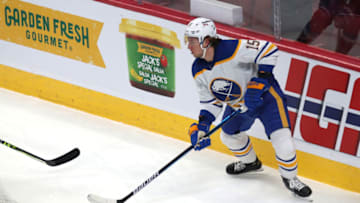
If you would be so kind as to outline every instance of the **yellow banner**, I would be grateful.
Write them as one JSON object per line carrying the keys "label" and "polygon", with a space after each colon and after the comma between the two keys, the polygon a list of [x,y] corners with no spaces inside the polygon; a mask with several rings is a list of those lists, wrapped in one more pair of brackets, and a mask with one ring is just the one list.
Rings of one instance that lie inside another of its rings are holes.
{"label": "yellow banner", "polygon": [[141,53],[149,55],[160,58],[160,57],[162,54],[163,49],[159,47],[154,46],[147,44],[139,42],[137,42],[138,46],[138,52]]}
{"label": "yellow banner", "polygon": [[16,0],[0,0],[0,39],[8,41],[36,49],[48,52],[91,64],[105,68],[105,65],[97,45],[97,41],[104,23],[85,18],[47,8],[24,2]]}

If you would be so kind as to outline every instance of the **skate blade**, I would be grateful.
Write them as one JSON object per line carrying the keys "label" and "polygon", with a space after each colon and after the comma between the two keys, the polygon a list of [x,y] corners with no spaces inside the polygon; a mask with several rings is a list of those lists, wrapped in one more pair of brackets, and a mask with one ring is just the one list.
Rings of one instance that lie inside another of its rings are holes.
{"label": "skate blade", "polygon": [[254,170],[241,173],[233,174],[226,173],[231,176],[237,176],[241,175],[242,177],[242,175],[251,174],[256,174],[260,172],[262,172],[265,170],[263,168],[259,168],[259,169]]}
{"label": "skate blade", "polygon": [[263,168],[259,168],[259,169],[254,170],[243,173],[244,174],[250,174],[262,172],[265,170]]}
{"label": "skate blade", "polygon": [[312,200],[311,196],[307,197],[302,197],[296,194],[293,194],[294,197],[305,202],[312,203],[313,202],[313,198]]}

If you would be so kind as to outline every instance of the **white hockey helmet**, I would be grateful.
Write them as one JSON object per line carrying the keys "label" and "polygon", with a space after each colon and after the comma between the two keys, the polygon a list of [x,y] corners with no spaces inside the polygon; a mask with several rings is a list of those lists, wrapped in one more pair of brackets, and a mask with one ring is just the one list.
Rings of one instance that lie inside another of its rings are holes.
{"label": "white hockey helmet", "polygon": [[197,37],[201,45],[206,37],[212,37],[216,38],[217,37],[215,24],[214,23],[212,20],[206,18],[200,17],[198,17],[189,22],[186,28],[184,36],[185,43],[187,46],[188,41],[188,37]]}

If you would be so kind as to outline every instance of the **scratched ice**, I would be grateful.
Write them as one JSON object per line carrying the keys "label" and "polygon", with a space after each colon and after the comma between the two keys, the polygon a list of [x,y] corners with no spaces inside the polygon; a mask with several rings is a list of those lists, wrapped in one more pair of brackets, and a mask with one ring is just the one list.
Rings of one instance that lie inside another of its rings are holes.
{"label": "scratched ice", "polygon": [[[188,143],[82,112],[35,98],[12,92],[4,89],[0,89],[0,130],[1,138],[34,153],[50,159],[66,152],[75,147],[80,147],[81,155],[76,159],[66,164],[56,167],[49,167],[5,146],[0,147],[1,168],[0,173],[0,203],[88,203],[86,198],[88,193],[93,193],[111,198],[122,198],[135,189],[162,167],[189,146]],[[233,177],[225,175],[224,166],[233,160],[233,157],[209,150],[198,152],[191,152],[177,162],[128,200],[127,202],[146,203],[152,202],[157,203],[236,203],[240,202],[253,203],[283,203],[302,202],[293,197],[284,187],[276,170],[266,167],[263,173]],[[315,203],[356,203],[360,202],[360,194],[347,191],[308,179],[301,178],[314,189],[313,199]]]}

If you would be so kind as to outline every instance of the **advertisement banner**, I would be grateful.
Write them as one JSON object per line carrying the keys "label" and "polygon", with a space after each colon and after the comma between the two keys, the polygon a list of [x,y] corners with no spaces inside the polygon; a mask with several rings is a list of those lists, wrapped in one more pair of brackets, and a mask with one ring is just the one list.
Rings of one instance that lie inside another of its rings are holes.
{"label": "advertisement banner", "polygon": [[174,47],[180,48],[180,43],[175,32],[163,27],[140,21],[123,18],[118,31],[126,33],[126,44],[129,73],[130,82],[132,86],[151,92],[170,97],[174,97],[175,93],[175,51]]}
{"label": "advertisement banner", "polygon": [[1,17],[0,26],[0,39],[51,53],[63,56],[86,63],[94,64],[105,69],[105,65],[97,45],[97,43],[103,23],[92,20],[82,17],[62,12],[25,2],[16,0],[4,0],[0,2]]}
{"label": "advertisement banner", "polygon": [[354,156],[360,156],[359,146],[360,136],[360,73],[346,69],[324,64],[315,63],[311,60],[301,60],[292,56],[285,88],[287,92],[288,105],[290,110],[290,116],[296,138],[307,142],[339,152]]}
{"label": "advertisement banner", "polygon": [[[186,24],[176,20],[186,18],[190,20],[189,16],[174,17],[174,20],[169,19],[172,13],[154,15],[153,10],[145,9],[141,13],[143,6],[135,4],[131,7],[111,6],[122,1],[111,1],[111,5],[95,1],[81,0],[71,1],[71,6],[59,0],[46,1],[32,0],[21,1],[17,0],[2,0],[0,4],[0,46],[3,50],[0,56],[0,82],[3,86],[109,118],[175,137],[183,140],[188,139],[185,128],[198,118],[200,105],[197,91],[191,71],[194,58],[182,40]],[[337,173],[335,167],[357,172],[360,168],[360,72],[328,61],[320,60],[287,51],[278,46],[280,54],[274,73],[280,85],[286,94],[292,130],[297,150],[306,153],[307,160],[319,160],[317,164],[337,162],[332,173]],[[265,147],[272,147],[260,122],[257,120],[248,133]],[[228,30],[227,35],[220,25],[220,38],[233,38],[239,34]],[[344,183],[344,187],[352,189],[356,188],[340,174],[334,179]],[[257,150],[263,157],[267,155],[270,164],[275,162],[266,148]],[[316,171],[303,167],[312,177],[316,177]],[[218,124],[221,117],[213,123]],[[224,148],[219,140],[219,146]],[[349,174],[349,179],[355,175]],[[328,182],[333,183],[329,177]]]}

